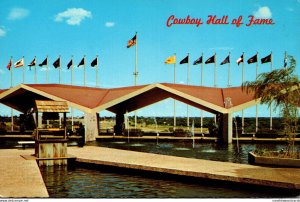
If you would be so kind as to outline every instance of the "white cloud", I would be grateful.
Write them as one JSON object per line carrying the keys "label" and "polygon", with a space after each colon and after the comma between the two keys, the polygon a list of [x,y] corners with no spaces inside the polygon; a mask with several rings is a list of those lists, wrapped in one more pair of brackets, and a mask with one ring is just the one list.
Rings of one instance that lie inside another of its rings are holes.
{"label": "white cloud", "polygon": [[258,8],[258,10],[253,13],[256,18],[271,18],[272,16],[271,10],[266,6]]}
{"label": "white cloud", "polygon": [[6,30],[5,29],[0,27],[0,37],[4,37],[6,34]]}
{"label": "white cloud", "polygon": [[22,19],[28,16],[30,12],[29,11],[29,10],[22,8],[15,8],[11,9],[11,10],[7,18],[9,20],[17,20]]}
{"label": "white cloud", "polygon": [[115,26],[115,22],[106,22],[105,25],[107,27],[114,27]]}
{"label": "white cloud", "polygon": [[86,18],[91,18],[92,16],[91,12],[83,9],[81,8],[70,8],[65,11],[57,14],[55,17],[55,21],[59,22],[66,21],[67,24],[72,25],[80,25],[81,21],[85,19]]}

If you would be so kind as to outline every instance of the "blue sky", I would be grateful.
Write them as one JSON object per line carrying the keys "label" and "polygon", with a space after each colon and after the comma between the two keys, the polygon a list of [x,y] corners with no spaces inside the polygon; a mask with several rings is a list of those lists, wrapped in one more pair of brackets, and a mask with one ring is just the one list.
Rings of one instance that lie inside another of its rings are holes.
{"label": "blue sky", "polygon": [[[231,79],[233,87],[241,84],[241,66],[236,65],[236,61],[244,51],[246,60],[258,52],[259,59],[273,53],[273,68],[282,68],[284,52],[294,56],[296,60],[300,62],[300,0],[278,0],[266,1],[235,0],[223,1],[213,0],[209,1],[191,0],[100,0],[0,0],[0,67],[1,89],[10,87],[10,73],[6,67],[12,55],[14,62],[24,56],[26,65],[25,78],[25,83],[34,83],[34,74],[27,66],[36,55],[38,65],[49,55],[49,83],[58,83],[58,70],[51,65],[61,54],[62,72],[62,83],[71,84],[71,72],[66,66],[73,54],[74,62],[75,85],[83,85],[83,69],[76,66],[86,54],[87,67],[87,86],[95,86],[95,69],[89,66],[92,60],[99,54],[99,75],[100,87],[108,88],[134,85],[135,47],[126,49],[127,41],[133,37],[136,31],[138,32],[138,84],[146,84],[158,82],[173,83],[173,66],[164,64],[166,58],[176,53],[177,57],[177,83],[187,84],[187,64],[179,65],[179,61],[190,53],[191,85],[200,85],[201,64],[193,67],[192,63],[204,52],[204,60],[217,53],[217,87],[227,87],[227,65],[220,66],[221,61],[231,52]],[[160,115],[172,116],[172,100],[166,100],[157,104],[139,111],[139,115],[162,116]],[[194,25],[174,25],[168,28],[165,24],[171,15],[183,19],[187,17],[201,19],[204,23],[198,27]],[[249,14],[259,18],[272,19],[275,24],[271,25],[258,25],[246,26]],[[206,21],[209,15],[215,15],[220,18],[227,14],[229,25],[208,25]],[[213,86],[213,64],[204,65],[204,86]],[[254,80],[256,64],[245,64],[245,80]],[[14,86],[22,82],[22,69],[14,69]],[[37,67],[37,72],[38,83],[45,83],[45,68]],[[185,104],[177,104],[177,114],[185,117]],[[263,64],[259,64],[259,73],[270,71],[270,63]],[[239,27],[229,23],[241,15],[244,24]],[[0,114],[9,114],[11,110],[1,105]],[[268,110],[264,107],[260,107],[260,116],[268,115]],[[253,108],[246,111],[246,116],[255,116]],[[199,116],[199,110],[191,109],[190,115]],[[299,67],[295,73],[299,75]]]}

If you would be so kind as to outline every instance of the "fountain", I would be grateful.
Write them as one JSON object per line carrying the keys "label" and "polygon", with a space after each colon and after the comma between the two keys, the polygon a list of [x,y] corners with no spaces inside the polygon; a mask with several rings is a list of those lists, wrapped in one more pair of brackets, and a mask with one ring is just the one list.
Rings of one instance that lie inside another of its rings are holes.
{"label": "fountain", "polygon": [[195,145],[195,138],[194,125],[194,120],[193,118],[192,127],[192,133],[193,145],[192,143],[194,149]]}
{"label": "fountain", "polygon": [[158,144],[159,135],[157,122],[155,117],[154,116],[154,120],[156,128],[156,132],[157,136],[156,135],[157,139],[156,137],[157,141],[157,146]]}
{"label": "fountain", "polygon": [[127,134],[128,144],[129,142],[129,132],[130,134],[129,129],[130,131],[129,126],[129,119],[128,112],[127,110],[125,117],[125,122],[127,126],[128,127],[124,127],[127,128]]}

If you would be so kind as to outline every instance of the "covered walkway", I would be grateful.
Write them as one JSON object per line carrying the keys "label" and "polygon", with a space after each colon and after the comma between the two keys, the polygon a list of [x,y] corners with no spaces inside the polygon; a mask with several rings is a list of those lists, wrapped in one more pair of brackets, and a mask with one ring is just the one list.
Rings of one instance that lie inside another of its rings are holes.
{"label": "covered walkway", "polygon": [[97,113],[102,111],[107,110],[116,114],[117,123],[116,126],[120,128],[124,121],[124,114],[147,106],[168,98],[172,98],[179,101],[214,114],[218,114],[221,120],[221,129],[223,136],[222,138],[225,142],[232,143],[232,113],[233,113],[257,104],[260,101],[253,99],[253,93],[248,94],[243,91],[241,87],[221,88],[217,88],[176,84],[162,83],[156,83],[154,84],[116,88],[96,88],[76,86],[56,84],[22,84],[7,90],[0,91],[0,101],[1,103],[21,112],[25,113],[33,107],[36,100],[46,100],[67,101],[68,105],[82,111],[86,114],[88,122],[86,125],[87,140],[94,140],[98,130],[96,123],[97,117]]}

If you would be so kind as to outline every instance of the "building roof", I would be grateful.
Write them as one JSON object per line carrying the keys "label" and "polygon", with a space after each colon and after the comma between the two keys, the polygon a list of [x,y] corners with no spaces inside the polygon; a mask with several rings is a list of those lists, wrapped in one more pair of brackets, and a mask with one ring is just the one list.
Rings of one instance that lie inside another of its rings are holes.
{"label": "building roof", "polygon": [[[35,100],[47,100],[66,101],[70,107],[74,107],[85,112],[99,112],[103,110],[108,110],[115,113],[120,112],[132,111],[155,103],[168,98],[173,98],[180,101],[201,109],[214,113],[227,113],[230,111],[237,111],[255,104],[259,101],[253,99],[253,93],[248,94],[243,91],[241,87],[223,88],[219,88],[165,83],[157,83],[153,84],[115,88],[97,88],[77,86],[58,84],[22,84],[7,90],[0,91],[0,102],[22,112],[35,105]],[[232,104],[230,108],[224,104],[227,98],[230,98]]]}

